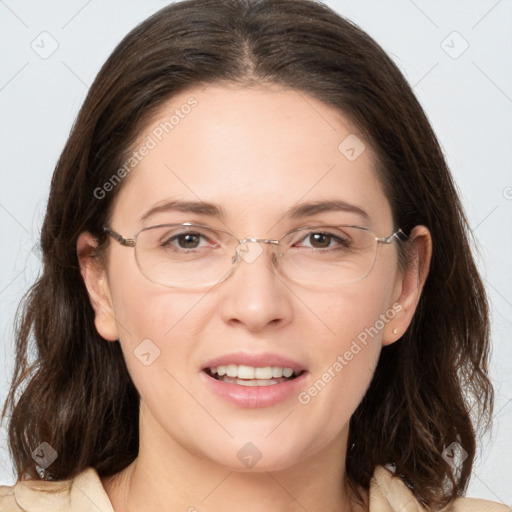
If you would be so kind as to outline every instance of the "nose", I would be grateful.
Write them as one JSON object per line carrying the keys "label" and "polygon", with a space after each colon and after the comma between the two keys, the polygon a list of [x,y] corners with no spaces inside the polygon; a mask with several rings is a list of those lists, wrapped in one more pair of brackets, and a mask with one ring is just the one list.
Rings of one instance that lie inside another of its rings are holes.
{"label": "nose", "polygon": [[223,284],[224,297],[221,307],[221,315],[226,323],[242,325],[251,332],[255,332],[265,329],[268,325],[283,326],[292,320],[293,313],[290,292],[283,279],[272,262],[274,252],[266,244],[258,242],[253,239],[244,239],[237,249],[237,256],[238,262],[233,273]]}

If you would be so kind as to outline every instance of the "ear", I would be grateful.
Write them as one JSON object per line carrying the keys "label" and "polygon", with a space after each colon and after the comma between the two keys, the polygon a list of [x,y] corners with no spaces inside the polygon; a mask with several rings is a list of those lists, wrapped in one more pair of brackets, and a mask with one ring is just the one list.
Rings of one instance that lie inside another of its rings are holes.
{"label": "ear", "polygon": [[402,337],[410,324],[417,307],[424,285],[428,276],[432,254],[432,240],[430,232],[425,226],[416,226],[411,232],[409,238],[405,243],[410,244],[409,259],[407,267],[402,275],[398,276],[395,286],[394,293],[394,302],[392,309],[396,312],[396,316],[390,321],[386,325],[383,332],[382,345],[388,345],[396,341]]}
{"label": "ear", "polygon": [[98,332],[105,340],[116,341],[119,339],[119,333],[115,319],[110,291],[107,278],[107,273],[104,265],[93,256],[93,251],[97,245],[96,239],[89,232],[84,232],[80,234],[77,243],[77,251],[81,274],[87,289],[90,301],[95,313],[95,325]]}

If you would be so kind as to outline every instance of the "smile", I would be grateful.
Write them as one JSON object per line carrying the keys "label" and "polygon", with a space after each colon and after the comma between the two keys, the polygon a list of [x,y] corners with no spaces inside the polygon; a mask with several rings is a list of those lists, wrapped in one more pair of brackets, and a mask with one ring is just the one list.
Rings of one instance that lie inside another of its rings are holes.
{"label": "smile", "polygon": [[285,367],[275,366],[255,367],[244,365],[229,364],[205,369],[206,373],[217,380],[228,383],[244,386],[267,386],[274,385],[294,379],[302,373],[302,370]]}

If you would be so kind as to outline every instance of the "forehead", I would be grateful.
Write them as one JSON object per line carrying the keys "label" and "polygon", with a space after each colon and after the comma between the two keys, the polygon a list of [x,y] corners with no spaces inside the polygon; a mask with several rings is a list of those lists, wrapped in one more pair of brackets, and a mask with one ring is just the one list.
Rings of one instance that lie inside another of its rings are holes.
{"label": "forehead", "polygon": [[376,173],[372,152],[348,120],[338,111],[302,92],[275,86],[263,87],[208,86],[202,89],[190,89],[174,97],[159,109],[141,133],[133,149],[139,155],[114,204],[113,221],[131,230],[142,227],[144,214],[152,207],[173,200],[203,201],[219,205],[234,229],[238,223],[249,229],[261,230],[262,225],[275,225],[287,210],[303,203],[330,200],[344,201],[368,212],[368,228],[391,227],[391,210]]}

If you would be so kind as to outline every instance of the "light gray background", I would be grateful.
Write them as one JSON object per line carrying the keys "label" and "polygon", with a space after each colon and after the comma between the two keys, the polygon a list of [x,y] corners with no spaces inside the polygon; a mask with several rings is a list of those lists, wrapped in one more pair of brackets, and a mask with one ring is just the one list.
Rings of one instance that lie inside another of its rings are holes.
{"label": "light gray background", "polygon": [[[508,437],[512,432],[512,274],[511,270],[512,238],[512,0],[448,1],[407,0],[381,1],[330,0],[327,4],[359,25],[378,41],[393,58],[412,85],[438,136],[461,193],[467,214],[479,245],[479,263],[492,302],[493,350],[491,374],[496,387],[496,401],[493,433],[483,441],[468,494],[512,504],[511,444]],[[100,66],[123,36],[139,22],[169,2],[150,0],[86,0],[56,1],[0,0],[0,157],[1,186],[0,197],[1,251],[0,256],[0,314],[1,356],[0,399],[3,405],[14,359],[12,325],[16,305],[37,274],[40,263],[37,242],[53,169],[83,99]],[[15,480],[7,450],[4,426],[0,432],[0,483],[11,485]]]}

